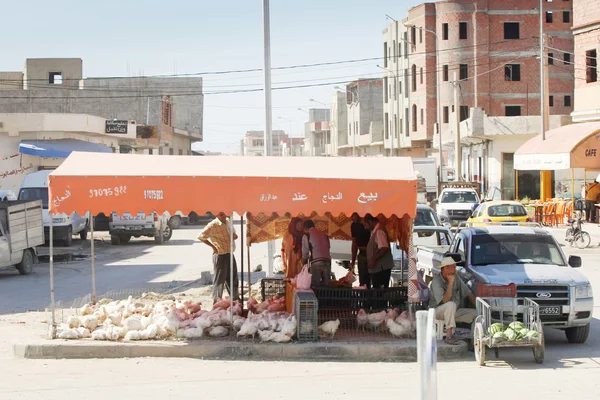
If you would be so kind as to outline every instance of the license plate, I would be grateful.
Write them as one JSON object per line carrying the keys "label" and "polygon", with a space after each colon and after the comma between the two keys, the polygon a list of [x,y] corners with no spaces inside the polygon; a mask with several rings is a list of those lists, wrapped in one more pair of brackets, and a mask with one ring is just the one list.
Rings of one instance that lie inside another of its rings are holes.
{"label": "license plate", "polygon": [[561,307],[555,306],[547,306],[543,307],[539,307],[540,315],[560,315],[562,310],[561,311]]}
{"label": "license plate", "polygon": [[135,226],[131,227],[130,225],[130,227],[126,227],[128,231],[129,230],[141,230],[142,228],[143,227]]}

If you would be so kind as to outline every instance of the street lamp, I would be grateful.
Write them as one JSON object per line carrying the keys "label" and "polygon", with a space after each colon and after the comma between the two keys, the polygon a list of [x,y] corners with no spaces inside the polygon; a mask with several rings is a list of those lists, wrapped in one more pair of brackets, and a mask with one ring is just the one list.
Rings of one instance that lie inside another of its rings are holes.
{"label": "street lamp", "polygon": [[[352,118],[353,120],[351,126],[355,126],[355,110],[358,105],[359,101],[358,96],[358,92],[355,94],[354,92],[350,91],[350,93],[352,97],[352,101],[353,109],[352,107],[353,113]],[[352,133],[352,156],[354,157],[356,155],[355,144],[356,130],[355,128],[355,132],[349,132]],[[347,93],[348,91],[347,89],[343,89],[339,86],[335,86],[334,89],[342,91]],[[349,130],[352,131],[352,129]]]}
{"label": "street lamp", "polygon": [[[439,59],[439,43],[438,36],[436,32],[422,27],[417,27],[421,30],[432,34],[435,38],[436,66],[436,81],[437,111],[437,119],[439,142],[439,155],[440,159],[439,172],[439,177],[438,181],[441,185],[442,179],[443,168],[442,165],[442,136],[441,113],[440,78]],[[414,24],[408,22],[403,25],[407,28],[416,28]],[[416,80],[416,75],[411,78]],[[456,110],[457,113],[460,110]]]}
{"label": "street lamp", "polygon": [[311,99],[308,100],[311,102],[312,102],[321,104],[327,108],[328,108],[328,105],[324,103],[311,98]]}

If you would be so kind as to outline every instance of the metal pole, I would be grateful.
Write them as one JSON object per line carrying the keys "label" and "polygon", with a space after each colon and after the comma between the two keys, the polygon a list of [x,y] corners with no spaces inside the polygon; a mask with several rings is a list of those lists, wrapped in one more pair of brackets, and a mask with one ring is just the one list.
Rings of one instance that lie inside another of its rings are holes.
{"label": "metal pole", "polygon": [[439,155],[440,159],[439,169],[438,190],[438,196],[441,189],[441,184],[443,180],[443,175],[442,142],[442,132],[441,109],[441,91],[440,87],[441,83],[440,74],[440,60],[439,43],[438,39],[437,34],[434,33],[436,53],[436,84],[437,94],[436,92],[437,100],[437,114]]}
{"label": "metal pole", "polygon": [[423,400],[427,400],[427,383],[426,362],[425,358],[426,354],[425,348],[426,344],[427,326],[427,311],[417,311],[416,314],[417,340],[417,358],[419,375],[420,389],[420,394],[419,399]]}
{"label": "metal pole", "polygon": [[55,296],[54,275],[53,246],[53,215],[49,211],[49,252],[50,274],[51,303],[51,318],[50,335],[50,339],[56,339],[56,330],[55,307]]}
{"label": "metal pole", "polygon": [[[395,127],[397,136],[397,143],[398,147],[397,152],[397,156],[400,156],[401,150],[401,118],[400,113],[401,109],[400,105],[401,97],[402,97],[400,92],[401,84],[399,78],[399,66],[401,58],[400,55],[399,25],[397,20],[395,20],[395,25],[396,30],[395,34],[396,40],[396,44],[397,48],[395,49],[396,59],[396,84],[396,123]],[[392,150],[392,156],[393,154],[393,148]],[[406,90],[406,88],[403,89]]]}
{"label": "metal pole", "polygon": [[240,221],[241,225],[240,226],[240,237],[241,269],[240,267],[241,275],[241,281],[240,286],[241,292],[240,297],[243,308],[244,294],[244,279],[243,275],[244,271],[244,231],[243,233],[244,226],[244,218],[242,214]]}
{"label": "metal pole", "polygon": [[232,212],[229,222],[230,226],[230,284],[229,288],[230,306],[230,321],[232,327],[233,325],[233,305],[235,289],[234,288],[234,230],[233,223],[234,217],[234,213]]}
{"label": "metal pole", "polygon": [[146,125],[150,124],[149,123],[149,119],[150,105],[150,97],[147,97],[147,110],[146,121]]}
{"label": "metal pole", "polygon": [[459,84],[458,77],[456,72],[454,72],[454,98],[456,123],[455,130],[456,128],[455,139],[455,145],[456,177],[456,181],[462,181],[462,153],[460,133],[460,112],[459,89]]}
{"label": "metal pole", "polygon": [[[271,79],[271,62],[270,39],[270,9],[269,0],[263,0],[263,24],[264,46],[264,72],[265,112],[265,148],[264,150],[265,156],[272,156],[272,102]],[[271,276],[273,269],[273,255],[275,247],[273,242],[269,240],[267,247],[267,277]]]}
{"label": "metal pole", "polygon": [[250,243],[249,242],[247,248],[247,252],[248,276],[248,296],[249,298],[252,297],[251,284],[252,286],[251,273],[251,267],[250,248]]}
{"label": "metal pole", "polygon": [[540,67],[540,112],[542,140],[545,140],[545,133],[546,129],[544,116],[545,110],[545,74],[544,65],[545,61],[544,52],[544,45],[543,12],[543,0],[539,0],[539,45]]}
{"label": "metal pole", "polygon": [[92,281],[92,304],[96,304],[97,300],[96,291],[96,287],[95,264],[95,254],[94,231],[94,217],[90,211],[91,219],[90,229],[91,239],[91,259]]}

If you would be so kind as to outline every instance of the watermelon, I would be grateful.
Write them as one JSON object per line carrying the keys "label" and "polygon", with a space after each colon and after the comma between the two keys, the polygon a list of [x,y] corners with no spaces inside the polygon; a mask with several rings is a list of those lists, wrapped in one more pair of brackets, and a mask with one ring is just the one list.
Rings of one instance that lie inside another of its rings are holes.
{"label": "watermelon", "polygon": [[522,323],[518,321],[513,321],[515,322],[511,322],[508,327],[513,330],[515,331],[519,331],[521,329],[525,328],[525,325]]}
{"label": "watermelon", "polygon": [[495,335],[496,333],[504,331],[504,327],[502,323],[493,323],[488,329],[488,333],[491,335]]}
{"label": "watermelon", "polygon": [[507,339],[508,340],[512,341],[516,340],[517,336],[517,334],[513,329],[509,328],[504,331],[504,334]]}
{"label": "watermelon", "polygon": [[517,336],[519,339],[524,338],[526,337],[529,331],[527,328],[522,328],[517,332]]}
{"label": "watermelon", "polygon": [[537,331],[532,330],[528,332],[527,331],[526,337],[529,339],[537,339],[538,337],[539,336]]}

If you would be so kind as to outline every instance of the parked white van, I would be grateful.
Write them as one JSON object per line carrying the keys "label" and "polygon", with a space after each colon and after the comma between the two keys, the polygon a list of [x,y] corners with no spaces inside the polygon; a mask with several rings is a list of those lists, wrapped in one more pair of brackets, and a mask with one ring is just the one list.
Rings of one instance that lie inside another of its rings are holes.
{"label": "parked white van", "polygon": [[[43,207],[43,218],[45,241],[49,241],[50,224],[48,208],[49,201],[48,184],[48,177],[52,170],[44,170],[27,174],[22,182],[18,197],[19,200],[26,201],[41,200]],[[52,220],[53,228],[53,238],[55,242],[60,242],[67,247],[72,245],[72,235],[79,235],[82,240],[87,240],[90,216],[87,212],[84,217],[74,212],[72,215],[60,214],[54,215]]]}

